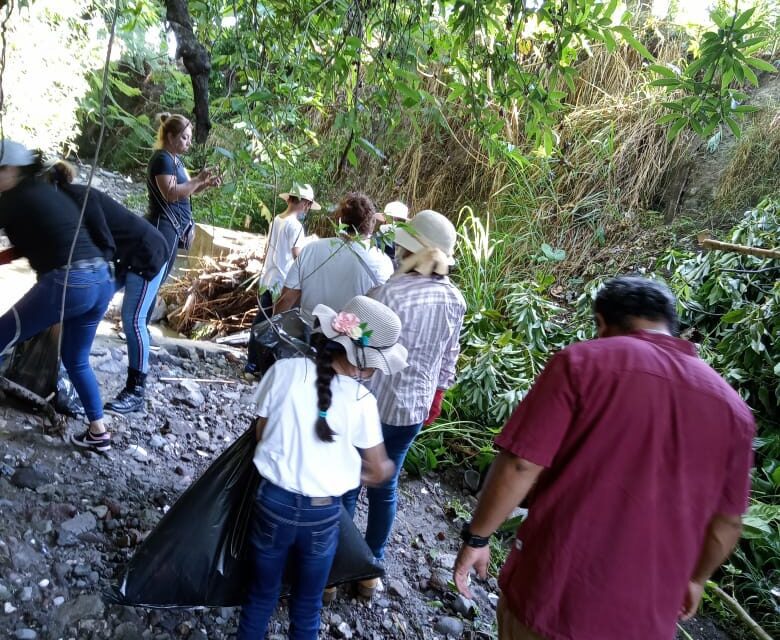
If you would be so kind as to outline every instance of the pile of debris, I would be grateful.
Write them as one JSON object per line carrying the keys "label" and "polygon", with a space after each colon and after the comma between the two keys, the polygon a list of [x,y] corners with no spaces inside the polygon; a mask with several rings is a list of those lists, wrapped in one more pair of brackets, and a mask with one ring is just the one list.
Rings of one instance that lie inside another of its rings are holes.
{"label": "pile of debris", "polygon": [[163,287],[160,294],[168,307],[167,322],[175,331],[193,338],[207,339],[230,334],[250,327],[257,308],[257,284],[262,266],[262,256],[253,251],[228,254],[221,258],[203,257],[197,269],[183,269],[177,277],[171,279],[171,283]]}

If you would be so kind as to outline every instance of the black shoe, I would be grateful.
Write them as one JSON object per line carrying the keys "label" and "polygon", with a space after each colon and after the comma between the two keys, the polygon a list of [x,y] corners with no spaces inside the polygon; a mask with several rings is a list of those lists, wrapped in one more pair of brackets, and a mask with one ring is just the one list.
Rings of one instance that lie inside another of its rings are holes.
{"label": "black shoe", "polygon": [[70,441],[75,446],[101,452],[107,451],[111,449],[111,436],[107,431],[99,435],[95,435],[88,429],[84,432],[77,435],[71,435]]}
{"label": "black shoe", "polygon": [[104,409],[113,413],[124,414],[142,411],[144,408],[144,398],[143,387],[139,390],[131,391],[126,388],[121,390],[116,399],[110,401],[105,404]]}

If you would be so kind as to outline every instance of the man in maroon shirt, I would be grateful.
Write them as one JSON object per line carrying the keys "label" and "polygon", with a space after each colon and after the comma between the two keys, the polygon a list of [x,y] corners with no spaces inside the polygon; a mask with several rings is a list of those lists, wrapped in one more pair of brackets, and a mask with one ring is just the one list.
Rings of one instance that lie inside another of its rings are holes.
{"label": "man in maroon shirt", "polygon": [[498,607],[499,637],[503,640],[667,640],[674,637],[676,619],[694,616],[706,581],[731,551],[741,535],[741,516],[748,503],[754,422],[750,410],[731,387],[697,356],[693,345],[675,337],[677,321],[673,296],[665,286],[641,277],[620,277],[607,282],[597,295],[594,307],[599,339],[572,345],[555,355],[495,441],[501,450],[490,471],[470,525],[466,525],[453,577],[459,590],[469,597],[468,574],[473,567],[484,579],[489,559],[488,538],[528,494],[529,517],[518,530],[514,547],[500,577],[501,594]]}

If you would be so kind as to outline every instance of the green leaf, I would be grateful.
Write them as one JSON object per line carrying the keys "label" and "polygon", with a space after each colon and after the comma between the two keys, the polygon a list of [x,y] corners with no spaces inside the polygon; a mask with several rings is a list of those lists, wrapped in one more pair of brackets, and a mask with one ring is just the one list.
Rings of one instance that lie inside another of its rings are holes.
{"label": "green leaf", "polygon": [[751,7],[751,8],[742,13],[736,20],[734,23],[733,29],[736,30],[742,28],[750,19],[755,11],[756,7]]}
{"label": "green leaf", "polygon": [[749,65],[759,70],[771,73],[777,73],[778,69],[771,64],[761,59],[752,57],[749,57],[745,59]]}
{"label": "green leaf", "polygon": [[655,87],[678,87],[681,85],[681,81],[677,77],[673,78],[661,78],[651,81],[648,85]]}
{"label": "green leaf", "polygon": [[672,126],[667,133],[667,140],[670,141],[674,140],[679,134],[688,121],[687,117],[680,117]]}
{"label": "green leaf", "polygon": [[648,70],[656,73],[666,78],[677,79],[677,74],[671,69],[663,65],[657,64],[653,64],[648,66]]}
{"label": "green leaf", "polygon": [[741,131],[738,123],[732,118],[727,116],[723,119],[735,137],[740,137]]}
{"label": "green leaf", "polygon": [[728,324],[738,322],[742,320],[745,316],[747,312],[747,308],[741,307],[743,308],[734,309],[725,314],[721,319],[721,322]]}
{"label": "green leaf", "polygon": [[613,31],[619,33],[627,43],[641,55],[650,61],[655,59],[649,51],[635,36],[629,27],[622,25],[617,25],[612,27]]}

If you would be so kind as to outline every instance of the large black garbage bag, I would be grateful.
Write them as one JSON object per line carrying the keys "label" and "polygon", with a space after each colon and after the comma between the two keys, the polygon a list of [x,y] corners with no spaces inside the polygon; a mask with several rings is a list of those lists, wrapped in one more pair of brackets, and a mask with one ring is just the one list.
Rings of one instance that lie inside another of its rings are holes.
{"label": "large black garbage bag", "polygon": [[251,330],[248,351],[247,370],[260,377],[279,359],[302,356],[312,356],[314,352],[308,343],[311,329],[301,318],[298,309],[292,309],[276,315],[253,326]]}
{"label": "large black garbage bag", "polygon": [[[120,585],[105,595],[106,600],[117,604],[161,608],[205,606],[239,606],[243,604],[251,575],[248,538],[255,496],[260,479],[252,460],[255,447],[255,437],[253,427],[232,444],[177,501],[140,546],[124,571]],[[336,584],[379,576],[384,573],[346,512],[342,507],[339,544],[328,584]],[[285,586],[283,594],[290,592]]]}
{"label": "large black garbage bag", "polygon": [[56,390],[59,367],[58,347],[59,331],[59,325],[55,325],[20,344],[15,347],[9,359],[8,366],[2,375],[7,379],[45,399],[49,398]]}

